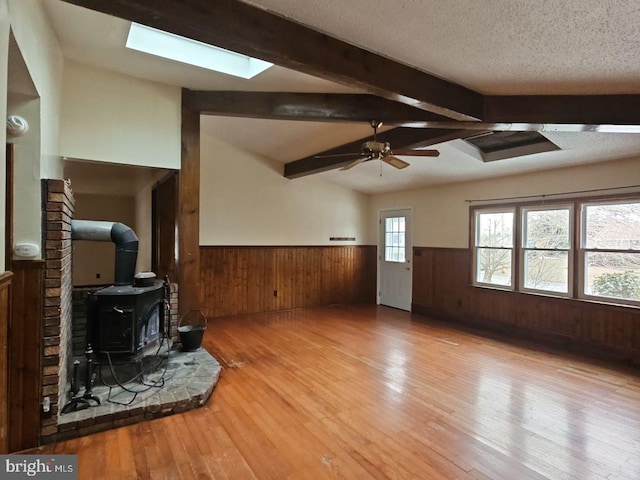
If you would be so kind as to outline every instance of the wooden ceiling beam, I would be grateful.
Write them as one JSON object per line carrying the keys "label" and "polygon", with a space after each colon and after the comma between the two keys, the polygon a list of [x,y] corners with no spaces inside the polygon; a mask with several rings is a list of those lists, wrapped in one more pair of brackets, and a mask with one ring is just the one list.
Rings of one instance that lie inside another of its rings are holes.
{"label": "wooden ceiling beam", "polygon": [[458,120],[475,120],[481,118],[483,98],[481,94],[464,87],[347,43],[293,21],[237,0],[63,0],[69,3],[139,23],[257,58],[291,69],[339,83],[391,100],[400,102]]}
{"label": "wooden ceiling beam", "polygon": [[574,131],[640,132],[640,95],[516,95],[512,96],[484,96],[483,121],[491,123],[538,124],[549,127],[541,129],[553,130]]}
{"label": "wooden ceiling beam", "polygon": [[[291,179],[298,178],[340,168],[347,165],[360,156],[361,147],[363,142],[371,140],[372,136],[369,136],[292,162],[285,164],[284,177]],[[479,133],[475,131],[461,130],[427,129],[405,128],[400,127],[376,134],[378,142],[388,142],[397,149],[421,148],[461,138],[466,138]],[[351,156],[328,157],[316,158],[320,155],[345,155],[352,154]]]}
{"label": "wooden ceiling beam", "polygon": [[425,122],[434,121],[450,121],[449,118],[373,95],[367,94],[296,93],[286,92],[217,91],[198,91],[184,89],[183,94],[183,101],[186,106],[203,114],[214,115],[269,119],[311,121],[333,121],[364,122],[368,123],[372,120],[381,120],[386,125],[404,125],[419,121]]}
{"label": "wooden ceiling beam", "polygon": [[459,121],[369,94],[348,94],[226,91],[200,91],[184,90],[183,98],[186,106],[205,114],[257,118],[308,121],[340,121],[369,122],[374,119],[383,121],[387,125],[418,128],[452,129],[484,131],[564,131],[568,132],[595,131],[640,133],[640,95],[556,96],[486,96],[484,121]]}

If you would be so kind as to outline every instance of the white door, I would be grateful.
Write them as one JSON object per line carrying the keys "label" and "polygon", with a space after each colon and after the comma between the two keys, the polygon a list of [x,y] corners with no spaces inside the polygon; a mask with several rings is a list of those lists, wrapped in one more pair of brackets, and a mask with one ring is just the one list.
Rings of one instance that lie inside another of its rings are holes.
{"label": "white door", "polygon": [[412,276],[411,209],[402,209],[404,210],[383,211],[380,216],[379,267],[379,304],[409,311],[411,310]]}

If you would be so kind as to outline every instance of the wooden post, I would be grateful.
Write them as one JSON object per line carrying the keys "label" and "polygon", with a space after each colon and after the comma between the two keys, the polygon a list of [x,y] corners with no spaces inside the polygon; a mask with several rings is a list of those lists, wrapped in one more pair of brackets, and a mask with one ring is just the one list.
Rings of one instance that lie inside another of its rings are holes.
{"label": "wooden post", "polygon": [[179,201],[178,214],[178,258],[177,263],[179,294],[179,314],[182,315],[191,310],[199,310],[199,289],[200,267],[199,236],[199,200],[200,178],[200,113],[183,107],[181,133],[182,141],[181,166],[178,197]]}

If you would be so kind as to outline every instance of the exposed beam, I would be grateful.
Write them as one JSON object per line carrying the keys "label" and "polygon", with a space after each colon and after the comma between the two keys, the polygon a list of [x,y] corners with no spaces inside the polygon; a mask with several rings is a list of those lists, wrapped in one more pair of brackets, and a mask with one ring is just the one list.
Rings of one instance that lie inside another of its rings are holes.
{"label": "exposed beam", "polygon": [[183,101],[186,106],[203,114],[255,118],[312,121],[338,121],[369,122],[374,119],[383,121],[385,125],[403,125],[417,122],[450,121],[449,118],[370,94],[295,93],[287,92],[214,91],[205,91],[183,90]]}
{"label": "exposed beam", "polygon": [[517,95],[513,96],[485,96],[483,121],[491,123],[505,123],[540,124],[550,126],[545,130],[552,130],[551,126],[558,126],[554,129],[569,131],[611,131],[640,133],[640,95],[536,95],[528,96]]}
{"label": "exposed beam", "polygon": [[458,120],[470,120],[481,119],[483,95],[469,89],[352,45],[300,24],[237,0],[63,0],[70,3],[139,23],[265,60],[278,65],[360,89],[378,96],[410,105]]}
{"label": "exposed beam", "polygon": [[457,121],[429,112],[369,94],[348,94],[226,91],[198,91],[184,90],[184,101],[187,106],[204,114],[273,119],[283,119],[305,121],[343,121],[368,122],[373,119],[383,120],[386,125],[420,128],[453,129],[484,131],[554,131],[577,132],[592,131],[640,133],[640,95],[558,96],[485,96],[486,121]]}
{"label": "exposed beam", "polygon": [[178,179],[178,214],[177,218],[178,238],[178,257],[177,272],[179,288],[178,293],[179,314],[182,315],[192,310],[199,310],[200,257],[199,234],[200,202],[199,198],[200,186],[200,114],[183,106],[182,111],[181,136],[181,167]]}
{"label": "exposed beam", "polygon": [[[323,172],[346,166],[359,156],[362,143],[371,139],[371,137],[366,137],[316,154],[308,157],[285,164],[284,174],[286,178],[292,179]],[[399,149],[424,147],[460,138],[465,138],[478,134],[474,131],[465,130],[420,129],[411,128],[396,128],[377,134],[377,140],[381,142],[389,142],[393,148]],[[353,154],[352,156],[343,156],[326,158],[317,158],[318,155],[344,155]]]}

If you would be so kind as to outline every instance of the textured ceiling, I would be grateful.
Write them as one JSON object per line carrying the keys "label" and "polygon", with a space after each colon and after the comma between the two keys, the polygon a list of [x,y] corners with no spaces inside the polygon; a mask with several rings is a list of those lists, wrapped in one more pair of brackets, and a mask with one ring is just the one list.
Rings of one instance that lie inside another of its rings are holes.
{"label": "textured ceiling", "polygon": [[312,2],[284,0],[249,0],[251,4],[267,9],[362,47],[481,92],[489,94],[574,94],[597,93],[640,93],[640,3],[636,0],[417,0],[316,0]]}
{"label": "textured ceiling", "polygon": [[[288,17],[351,43],[487,94],[555,94],[640,93],[640,3],[636,0],[447,0],[404,0],[396,2],[384,0],[251,0],[252,4]],[[56,0],[42,0],[64,54],[68,59],[163,83],[197,89],[318,92],[355,92],[343,86],[276,66],[251,80],[243,80],[124,49],[129,23]],[[380,178],[380,166],[371,161],[346,172],[333,171],[321,174],[322,178],[369,194],[517,173],[611,159],[640,156],[640,134],[545,133],[564,150],[485,164],[460,149],[460,141],[440,146],[440,158],[405,158],[413,165],[402,172],[384,166]],[[220,117],[205,117],[202,123],[204,131],[235,146],[283,163],[366,136],[371,131],[367,125],[317,123]]]}

